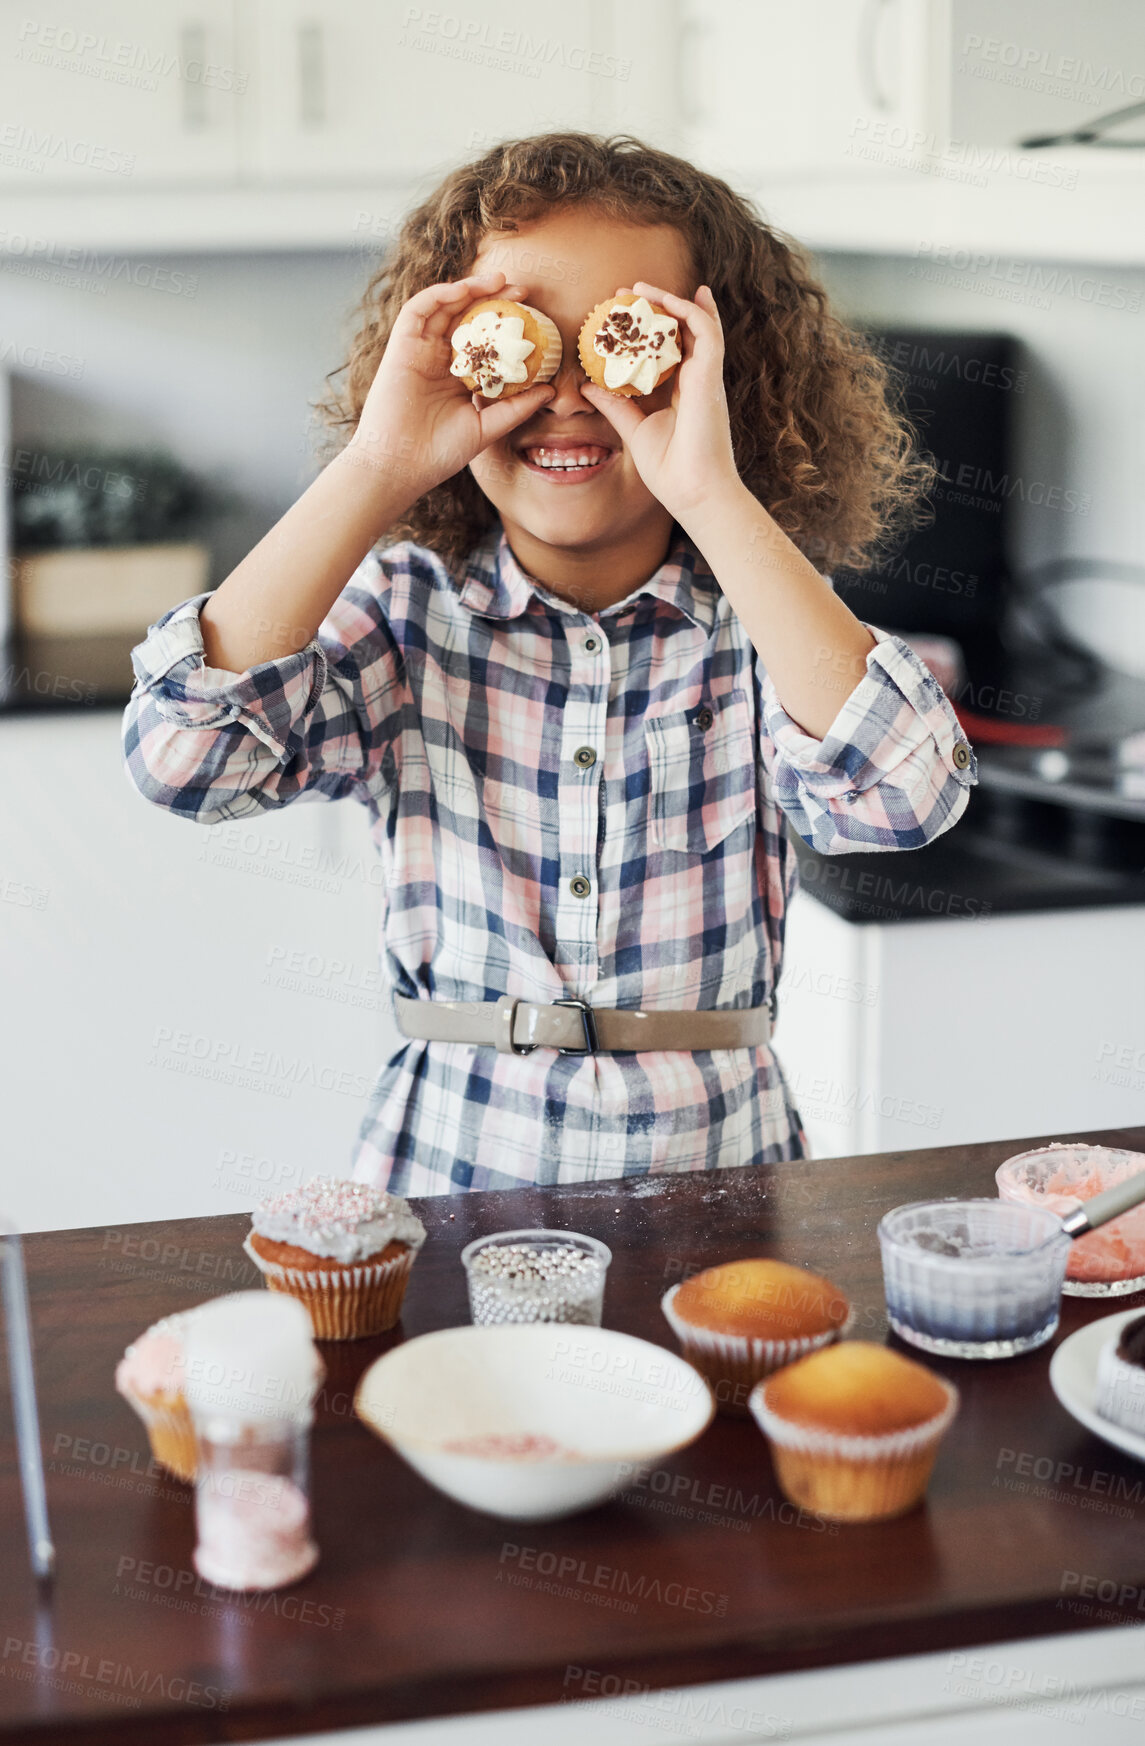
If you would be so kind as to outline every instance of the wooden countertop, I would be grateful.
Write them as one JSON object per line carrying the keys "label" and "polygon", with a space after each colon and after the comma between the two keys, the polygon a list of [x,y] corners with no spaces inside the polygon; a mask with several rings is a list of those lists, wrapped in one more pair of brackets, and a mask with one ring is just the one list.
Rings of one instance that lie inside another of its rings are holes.
{"label": "wooden countertop", "polygon": [[[353,1417],[352,1392],[363,1369],[396,1339],[469,1320],[459,1250],[474,1234],[543,1224],[590,1232],[613,1247],[604,1323],[674,1348],[658,1302],[668,1285],[696,1266],[767,1252],[828,1274],[858,1306],[853,1336],[883,1339],[886,1327],[875,1224],[891,1205],[946,1194],[992,1194],[997,1163],[1052,1136],[617,1183],[448,1197],[414,1203],[431,1233],[413,1271],[401,1330],[379,1339],[322,1347],[329,1373],[313,1435],[313,1506],[322,1562],[300,1586],[268,1596],[230,1597],[194,1576],[192,1492],[151,1469],[144,1428],[112,1387],[113,1369],[126,1344],[160,1315],[257,1282],[240,1246],[248,1219],[230,1216],[40,1234],[25,1239],[58,1576],[52,1601],[38,1607],[27,1559],[9,1410],[0,1395],[0,1740],[72,1743],[246,1739],[587,1697],[584,1670],[658,1689],[1144,1620],[1133,1601],[1145,1594],[1145,1469],[1078,1427],[1055,1402],[1046,1376],[1051,1347],[1001,1363],[924,1360],[959,1383],[963,1406],[940,1451],[926,1506],[895,1522],[828,1529],[783,1504],[757,1427],[724,1418],[623,1500],[559,1523],[518,1525],[476,1515],[433,1491]],[[1092,1616],[1065,1604],[1077,1591],[1070,1573],[1092,1577],[1129,1598]],[[1064,1299],[1059,1340],[1089,1320],[1143,1301]],[[1145,1127],[1073,1137],[1145,1150]]]}

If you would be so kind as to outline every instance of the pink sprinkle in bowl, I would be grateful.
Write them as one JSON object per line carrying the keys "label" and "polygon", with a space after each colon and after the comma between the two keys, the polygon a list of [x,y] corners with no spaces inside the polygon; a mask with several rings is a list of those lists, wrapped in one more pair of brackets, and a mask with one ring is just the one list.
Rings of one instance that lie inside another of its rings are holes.
{"label": "pink sprinkle in bowl", "polygon": [[[1007,1158],[995,1174],[1001,1201],[1040,1206],[1064,1216],[1089,1199],[1145,1170],[1145,1153],[1081,1143],[1054,1142]],[[1063,1289],[1065,1295],[1096,1297],[1125,1295],[1145,1288],[1145,1208],[1145,1203],[1072,1241]]]}

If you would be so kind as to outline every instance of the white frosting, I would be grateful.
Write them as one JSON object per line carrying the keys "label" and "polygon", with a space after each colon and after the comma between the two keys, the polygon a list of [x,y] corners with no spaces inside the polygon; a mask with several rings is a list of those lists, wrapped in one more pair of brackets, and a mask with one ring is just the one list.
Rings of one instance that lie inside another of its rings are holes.
{"label": "white frosting", "polygon": [[[457,355],[451,363],[450,374],[477,379],[479,391],[487,398],[498,398],[505,383],[518,383],[526,380],[528,374],[525,361],[535,348],[533,342],[524,338],[524,319],[518,316],[507,316],[492,310],[484,310],[454,331],[451,343]],[[471,346],[478,354],[478,362],[474,362],[469,350]],[[479,355],[487,349],[493,355],[483,358]]]}
{"label": "white frosting", "polygon": [[[663,372],[683,359],[678,344],[678,324],[673,317],[656,314],[648,300],[640,296],[632,304],[614,303],[603,326],[615,337],[621,338],[622,350],[611,350],[600,343],[600,330],[594,335],[593,348],[597,355],[605,359],[604,386],[611,390],[633,385],[641,394],[651,393]],[[617,335],[612,321],[618,313],[630,316],[633,324],[622,336]]]}
{"label": "white frosting", "polygon": [[1095,1407],[1098,1415],[1145,1437],[1145,1369],[1121,1358],[1116,1351],[1120,1335],[1115,1333],[1100,1349],[1097,1366]]}
{"label": "white frosting", "polygon": [[252,1216],[253,1232],[268,1239],[301,1247],[311,1253],[349,1264],[379,1252],[391,1241],[401,1242],[416,1250],[425,1241],[426,1229],[404,1199],[347,1179],[316,1177],[301,1187],[264,1201]]}

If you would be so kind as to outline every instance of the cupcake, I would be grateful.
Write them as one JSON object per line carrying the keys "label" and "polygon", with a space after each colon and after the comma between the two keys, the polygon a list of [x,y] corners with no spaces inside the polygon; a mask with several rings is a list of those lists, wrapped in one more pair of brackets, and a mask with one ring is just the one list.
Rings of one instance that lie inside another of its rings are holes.
{"label": "cupcake", "polygon": [[712,1384],[719,1410],[734,1416],[747,1416],[750,1391],[762,1377],[836,1339],[850,1323],[851,1309],[847,1299],[831,1282],[803,1268],[768,1259],[747,1259],[706,1269],[667,1291],[661,1307],[686,1357]]}
{"label": "cupcake", "polygon": [[488,298],[474,304],[451,336],[453,354],[449,373],[462,379],[467,387],[489,399],[506,398],[524,391],[535,384],[551,381],[561,364],[562,344],[559,330],[547,316],[530,306],[500,298]]}
{"label": "cupcake", "polygon": [[1100,1416],[1145,1438],[1145,1314],[1131,1318],[1122,1328],[1119,1334],[1106,1342],[1099,1353],[1097,1369],[1095,1407]]}
{"label": "cupcake", "polygon": [[153,1457],[179,1480],[194,1482],[197,1458],[194,1428],[183,1390],[184,1347],[183,1334],[189,1315],[180,1312],[157,1322],[128,1348],[116,1368],[115,1385],[146,1425]]}
{"label": "cupcake", "polygon": [[578,348],[581,362],[592,383],[626,397],[650,395],[682,361],[678,323],[662,307],[632,293],[618,293],[592,308],[579,331]]}
{"label": "cupcake", "polygon": [[759,1384],[751,1395],[751,1412],[769,1440],[778,1483],[789,1501],[831,1520],[870,1521],[901,1515],[923,1498],[940,1442],[958,1408],[958,1390],[925,1367],[873,1342],[844,1342],[801,1359]]}
{"label": "cupcake", "polygon": [[399,1317],[410,1270],[427,1231],[404,1199],[347,1179],[318,1176],[301,1187],[264,1200],[255,1213],[243,1248],[264,1275],[268,1288],[297,1297],[309,1312],[316,1337],[323,1339],[354,1339],[391,1330]]}

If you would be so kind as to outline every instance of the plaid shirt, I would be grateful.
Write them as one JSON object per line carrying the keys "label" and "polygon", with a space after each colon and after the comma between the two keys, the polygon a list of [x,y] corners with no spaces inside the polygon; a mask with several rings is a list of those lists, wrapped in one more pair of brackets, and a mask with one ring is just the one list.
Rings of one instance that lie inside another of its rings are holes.
{"label": "plaid shirt", "polygon": [[[147,799],[185,818],[211,822],[260,814],[307,794],[364,803],[386,875],[381,947],[396,992],[425,999],[492,1001],[506,993],[537,1003],[578,996],[597,1006],[662,1010],[766,1006],[779,979],[785,915],[797,870],[785,823],[823,853],[920,847],[957,821],[977,773],[952,757],[965,738],[939,685],[907,644],[877,628],[865,675],[819,741],[786,715],[747,635],[705,563],[677,526],[666,562],[624,600],[592,616],[554,596],[523,571],[497,525],[456,578],[436,554],[407,541],[368,556],[305,649],[237,675],[205,666],[197,595],[161,617],[132,655],[137,681],[124,720],[129,776]],[[550,1048],[515,1057],[486,1046],[409,1041],[378,1072],[352,1165],[357,1179],[413,1195],[733,1166],[805,1156],[806,1136],[771,1048],[562,1056]]]}

